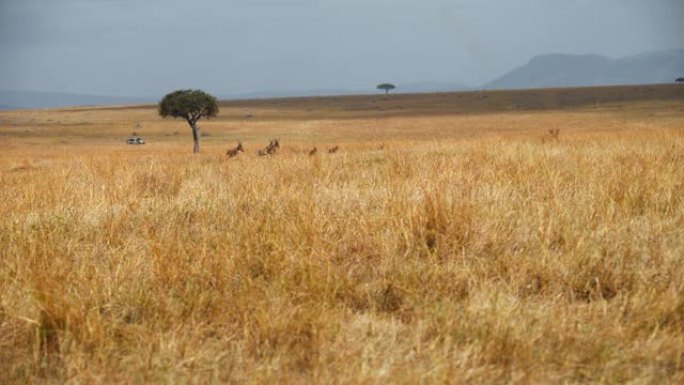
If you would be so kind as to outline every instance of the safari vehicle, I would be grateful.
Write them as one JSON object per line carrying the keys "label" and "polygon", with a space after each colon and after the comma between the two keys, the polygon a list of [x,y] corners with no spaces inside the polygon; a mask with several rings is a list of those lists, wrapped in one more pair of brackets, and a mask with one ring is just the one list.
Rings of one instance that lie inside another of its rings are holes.
{"label": "safari vehicle", "polygon": [[132,137],[128,137],[126,141],[127,144],[136,145],[144,145],[145,143],[144,139],[143,139],[139,137],[136,136]]}

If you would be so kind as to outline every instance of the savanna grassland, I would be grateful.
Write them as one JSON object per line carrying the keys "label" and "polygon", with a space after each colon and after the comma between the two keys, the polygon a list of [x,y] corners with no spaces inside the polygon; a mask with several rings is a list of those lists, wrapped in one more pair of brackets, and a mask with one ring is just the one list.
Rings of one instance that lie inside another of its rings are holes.
{"label": "savanna grassland", "polygon": [[[200,122],[202,153],[193,156],[190,130],[184,122],[158,119],[154,106],[0,112],[0,384],[158,383],[163,384],[244,383],[264,384],[603,383],[659,384],[684,382],[684,87],[674,85],[585,89],[259,100],[222,102],[219,118]],[[275,156],[258,157],[255,151],[277,136],[283,146]],[[247,151],[230,160],[223,154],[240,139]],[[143,146],[127,146],[123,140],[134,131],[149,142]],[[338,154],[326,151],[339,144]]]}

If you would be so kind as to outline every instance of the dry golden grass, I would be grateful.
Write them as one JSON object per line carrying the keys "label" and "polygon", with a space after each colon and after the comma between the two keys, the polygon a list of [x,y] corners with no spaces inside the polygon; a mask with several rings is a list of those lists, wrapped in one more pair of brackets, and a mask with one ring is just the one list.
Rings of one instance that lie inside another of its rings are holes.
{"label": "dry golden grass", "polygon": [[[181,122],[159,120],[151,108],[0,112],[0,364],[0,383],[322,383],[358,384],[477,383],[684,383],[684,112],[681,101],[667,99],[576,107],[570,110],[489,111],[460,115],[419,113],[390,116],[337,116],[338,112],[300,119],[305,111],[291,107],[261,118],[259,105],[243,107],[255,116],[246,120],[227,113],[215,121],[201,122],[203,153],[193,156],[189,129]],[[275,157],[259,157],[254,153],[272,136],[279,136],[283,147]],[[125,146],[121,139],[135,130],[149,140],[147,146]],[[228,160],[223,153],[241,138],[248,152]],[[324,151],[335,144],[342,148],[336,155]],[[558,141],[549,134],[550,128],[559,128]],[[313,146],[320,147],[317,156],[307,156]]]}

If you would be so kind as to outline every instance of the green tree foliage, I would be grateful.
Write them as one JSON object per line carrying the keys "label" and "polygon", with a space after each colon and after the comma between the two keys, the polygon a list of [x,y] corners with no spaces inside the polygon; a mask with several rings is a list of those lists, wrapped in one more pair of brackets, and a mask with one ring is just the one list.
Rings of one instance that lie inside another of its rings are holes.
{"label": "green tree foliage", "polygon": [[159,103],[158,109],[159,115],[163,117],[182,118],[186,120],[192,129],[194,144],[193,150],[196,154],[200,150],[199,143],[199,130],[197,126],[197,121],[202,118],[210,118],[216,116],[219,110],[217,101],[215,97],[200,90],[178,90],[166,95]]}
{"label": "green tree foliage", "polygon": [[377,89],[383,90],[388,94],[390,90],[392,90],[396,88],[395,85],[388,83],[382,83],[377,86]]}
{"label": "green tree foliage", "polygon": [[679,83],[684,83],[684,77],[680,77],[676,79],[676,82]]}

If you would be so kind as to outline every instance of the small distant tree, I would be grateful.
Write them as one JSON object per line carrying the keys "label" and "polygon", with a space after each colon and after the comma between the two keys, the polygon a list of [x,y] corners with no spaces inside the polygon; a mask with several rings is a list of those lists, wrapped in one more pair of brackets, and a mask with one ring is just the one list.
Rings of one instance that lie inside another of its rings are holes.
{"label": "small distant tree", "polygon": [[396,88],[395,85],[388,83],[382,83],[384,84],[379,84],[377,87],[377,89],[384,90],[386,93],[387,94],[392,90]]}
{"label": "small distant tree", "polygon": [[676,79],[676,82],[679,83],[684,83],[684,77],[680,77]]}
{"label": "small distant tree", "polygon": [[200,90],[178,90],[166,95],[159,103],[158,109],[159,115],[163,117],[182,118],[186,120],[191,127],[194,141],[193,153],[197,153],[200,151],[199,140],[200,137],[197,125],[197,121],[202,118],[210,118],[218,115],[218,104],[215,97]]}

